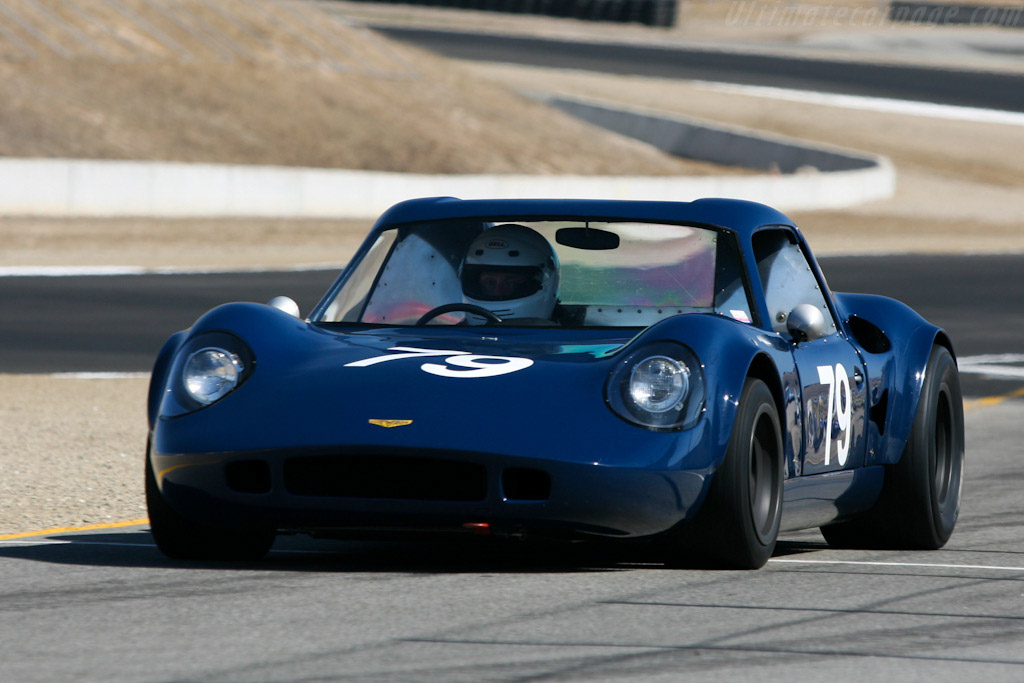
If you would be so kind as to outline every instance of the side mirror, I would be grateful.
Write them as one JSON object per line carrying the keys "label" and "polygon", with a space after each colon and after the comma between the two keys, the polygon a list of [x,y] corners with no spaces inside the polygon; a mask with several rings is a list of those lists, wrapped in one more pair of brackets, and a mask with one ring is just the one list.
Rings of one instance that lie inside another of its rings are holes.
{"label": "side mirror", "polygon": [[820,309],[808,303],[802,303],[793,308],[786,319],[787,330],[796,342],[812,341],[824,335],[825,323],[824,317]]}
{"label": "side mirror", "polygon": [[268,301],[267,305],[278,309],[296,318],[300,318],[300,310],[298,304],[291,298],[284,296],[277,296]]}

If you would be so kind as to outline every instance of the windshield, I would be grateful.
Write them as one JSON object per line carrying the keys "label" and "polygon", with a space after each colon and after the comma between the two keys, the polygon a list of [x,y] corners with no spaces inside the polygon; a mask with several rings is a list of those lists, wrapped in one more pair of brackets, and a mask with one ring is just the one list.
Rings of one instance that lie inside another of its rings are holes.
{"label": "windshield", "polygon": [[750,323],[751,313],[734,235],[724,231],[682,225],[575,220],[529,221],[475,219],[411,224],[383,231],[333,295],[317,321],[379,324],[389,326],[498,324],[523,326],[644,327],[673,315],[696,312],[717,313]]}

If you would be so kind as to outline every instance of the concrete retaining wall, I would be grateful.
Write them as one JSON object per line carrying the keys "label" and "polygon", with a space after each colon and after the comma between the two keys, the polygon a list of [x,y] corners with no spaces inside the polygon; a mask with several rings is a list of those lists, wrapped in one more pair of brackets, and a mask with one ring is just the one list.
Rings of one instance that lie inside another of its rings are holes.
{"label": "concrete retaining wall", "polygon": [[604,104],[564,99],[552,100],[552,104],[602,126],[654,144],[668,152],[721,163],[775,169],[783,172],[759,175],[643,177],[500,175],[428,175],[327,169],[131,161],[0,158],[0,215],[75,216],[266,216],[360,218],[375,217],[394,203],[415,197],[450,196],[465,198],[536,198],[549,197],[687,201],[703,197],[732,197],[762,202],[783,210],[840,208],[892,196],[896,177],[889,160],[685,119],[612,108]]}
{"label": "concrete retaining wall", "polygon": [[703,197],[733,197],[762,202],[784,210],[839,208],[891,196],[895,178],[890,166],[844,172],[757,176],[631,177],[483,175],[427,175],[272,167],[54,159],[0,159],[0,214],[50,216],[160,216],[169,217],[224,216],[375,217],[394,203],[415,197],[452,196],[464,198],[547,197],[674,200],[687,201]]}

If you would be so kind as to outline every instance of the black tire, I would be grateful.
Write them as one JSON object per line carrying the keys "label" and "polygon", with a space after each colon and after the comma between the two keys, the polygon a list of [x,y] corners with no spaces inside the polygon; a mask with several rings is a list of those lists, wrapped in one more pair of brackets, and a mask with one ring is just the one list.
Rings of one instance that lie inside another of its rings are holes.
{"label": "black tire", "polygon": [[702,566],[726,569],[758,569],[766,563],[774,551],[780,526],[785,474],[785,462],[778,411],[772,395],[766,384],[758,379],[748,378],[743,387],[730,441],[722,464],[714,474],[705,502],[692,524],[681,528],[674,538],[667,538],[669,563],[676,566]]}
{"label": "black tire", "polygon": [[274,529],[259,528],[243,529],[226,529],[194,523],[175,512],[164,499],[157,484],[148,452],[145,467],[145,492],[151,533],[160,551],[172,559],[236,561],[250,561],[262,559],[269,550],[274,541],[276,533]]}
{"label": "black tire", "polygon": [[867,514],[849,521],[824,527],[820,530],[828,543],[834,547],[873,549],[937,549],[945,545],[952,533],[959,515],[963,478],[964,444],[964,422],[962,396],[957,367],[948,348],[936,345],[930,354],[921,395],[910,434],[900,461],[886,469],[882,493],[878,502]]}

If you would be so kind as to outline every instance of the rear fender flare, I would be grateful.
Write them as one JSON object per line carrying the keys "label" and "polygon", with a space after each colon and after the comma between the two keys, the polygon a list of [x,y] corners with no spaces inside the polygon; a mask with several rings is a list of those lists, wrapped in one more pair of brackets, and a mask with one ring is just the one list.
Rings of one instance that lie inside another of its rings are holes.
{"label": "rear fender flare", "polygon": [[[944,330],[930,323],[906,305],[893,299],[881,296],[860,294],[836,294],[835,298],[844,326],[860,352],[867,366],[869,377],[872,383],[872,399],[877,400],[888,390],[884,436],[877,452],[868,455],[867,464],[893,464],[899,461],[910,433],[919,403],[924,382],[924,375],[932,349],[937,343],[945,346],[955,358],[952,342]],[[882,332],[889,343],[889,349],[880,350],[863,339],[858,339],[849,322],[852,316],[868,321]]]}

